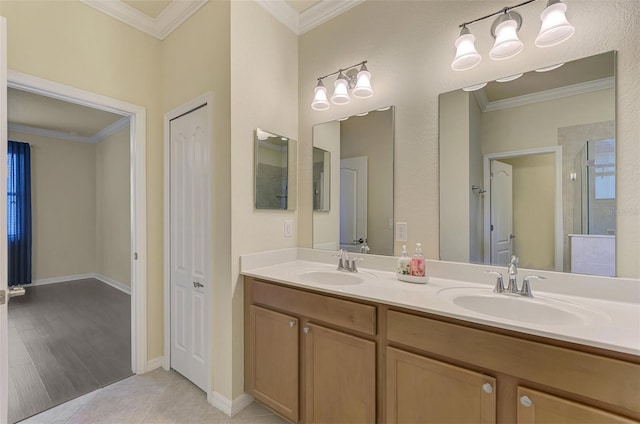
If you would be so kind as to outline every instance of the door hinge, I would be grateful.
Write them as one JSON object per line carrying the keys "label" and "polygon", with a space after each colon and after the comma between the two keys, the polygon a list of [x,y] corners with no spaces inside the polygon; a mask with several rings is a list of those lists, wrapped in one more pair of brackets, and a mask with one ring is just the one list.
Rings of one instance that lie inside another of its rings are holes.
{"label": "door hinge", "polygon": [[490,231],[494,231],[494,226],[492,223],[490,226]]}
{"label": "door hinge", "polygon": [[134,252],[134,260],[138,260],[138,253],[136,252]]}
{"label": "door hinge", "polygon": [[4,305],[6,302],[6,294],[5,290],[0,290],[0,305]]}

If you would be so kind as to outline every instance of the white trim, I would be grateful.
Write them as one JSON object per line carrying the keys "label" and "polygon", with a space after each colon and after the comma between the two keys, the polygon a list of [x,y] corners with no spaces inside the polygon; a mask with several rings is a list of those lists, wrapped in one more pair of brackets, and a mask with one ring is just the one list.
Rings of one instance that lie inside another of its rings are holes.
{"label": "white trim", "polygon": [[[170,195],[170,121],[199,107],[206,105],[210,105],[210,113],[213,109],[212,102],[213,96],[212,92],[208,92],[171,110],[164,115],[164,165],[163,169],[164,179],[163,193],[164,201],[164,230],[163,234],[164,254],[164,357],[163,369],[169,370],[171,366],[171,290],[170,285],[171,265],[170,236],[171,232],[170,211],[171,210]],[[213,348],[213,341],[211,337],[207,359],[208,367],[210,370]],[[211,317],[213,304],[212,300],[213,286],[210,290],[208,310],[209,315],[209,322],[211,322]],[[207,393],[209,397],[212,393],[213,383],[211,379],[211,372],[209,372],[209,380],[207,384]],[[208,124],[211,139],[213,139],[211,113],[208,114],[206,126]]]}
{"label": "white trim", "polygon": [[162,367],[163,366],[164,358],[161,356],[150,360],[146,362],[145,372],[149,372]]}
{"label": "white trim", "polygon": [[474,93],[483,112],[495,111],[514,107],[557,99],[607,89],[615,88],[615,77],[606,78],[570,85],[529,94],[498,101],[488,102],[484,90],[478,90]]}
{"label": "white trim", "polygon": [[242,394],[236,398],[232,401],[228,398],[218,392],[214,391],[212,395],[210,401],[209,399],[210,404],[230,417],[234,416],[252,403],[253,403],[254,399],[253,397],[245,393]]}
{"label": "white trim", "polygon": [[328,0],[323,0],[301,13],[299,17],[299,24],[297,34],[299,35],[303,34],[364,2],[366,0],[346,0],[342,1]]}
{"label": "white trim", "polygon": [[[4,164],[0,169],[0,193],[6,193],[7,167],[7,71],[7,25],[5,17],[0,16],[0,162]],[[8,384],[9,378],[8,355],[8,307],[6,303],[0,306],[0,423],[5,423],[8,419]],[[6,195],[0,203],[0,222],[4,222],[0,227],[0,239],[4,241],[0,245],[0,290],[6,290],[8,277],[7,272],[7,256]]]}
{"label": "white trim", "polygon": [[280,22],[290,29],[290,30],[299,35],[299,15],[296,10],[292,7],[284,0],[254,0],[255,2]]}
{"label": "white trim", "polygon": [[104,128],[92,136],[81,136],[59,131],[40,128],[19,124],[9,123],[8,126],[9,131],[26,134],[31,134],[51,138],[76,142],[95,144],[112,135],[118,131],[126,127],[129,123],[130,117],[125,115],[124,117]]}
{"label": "white trim", "polygon": [[81,0],[84,4],[123,22],[160,40],[163,40],[205,4],[209,0],[188,0],[172,1],[158,16],[154,18],[120,1],[110,0]]}
{"label": "white trim", "polygon": [[88,273],[84,274],[79,274],[64,276],[41,279],[35,280],[29,285],[25,285],[24,287],[35,286],[39,286],[59,283],[64,282],[74,281],[86,279],[96,278],[94,273]]}
{"label": "white trim", "polygon": [[516,151],[486,154],[483,158],[483,186],[486,191],[484,205],[484,264],[491,264],[491,248],[490,229],[491,221],[490,217],[491,197],[491,188],[490,161],[494,159],[501,159],[552,153],[555,157],[555,196],[554,229],[555,271],[562,272],[564,266],[563,262],[564,250],[563,217],[562,211],[563,207],[562,198],[562,146],[552,146],[554,147],[539,148]]}
{"label": "white trim", "polygon": [[146,194],[146,109],[140,106],[26,74],[8,70],[8,87],[22,90],[130,117],[131,151],[130,165],[131,173],[131,249],[132,255],[137,255],[137,260],[132,259],[131,274],[132,297],[131,302],[132,369],[134,373],[143,372],[147,361],[147,310],[146,306],[147,296],[146,289],[147,283]]}
{"label": "white trim", "polygon": [[91,276],[96,279],[110,286],[127,294],[131,295],[131,287],[127,286],[126,284],[122,283],[100,274],[95,273]]}
{"label": "white trim", "polygon": [[284,0],[253,0],[280,22],[299,36],[330,20],[356,6],[364,2],[366,0],[344,0],[340,1],[330,0],[322,0],[311,7],[299,13]]}

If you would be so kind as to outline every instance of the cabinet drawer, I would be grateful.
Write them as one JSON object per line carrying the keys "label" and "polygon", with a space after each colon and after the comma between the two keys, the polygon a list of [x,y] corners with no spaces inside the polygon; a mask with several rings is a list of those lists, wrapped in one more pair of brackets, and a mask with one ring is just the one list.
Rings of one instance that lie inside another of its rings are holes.
{"label": "cabinet drawer", "polygon": [[640,410],[640,365],[633,363],[568,349],[444,322],[396,311],[388,311],[387,337],[389,341],[447,357],[512,376],[604,402],[633,411],[636,415]]}
{"label": "cabinet drawer", "polygon": [[260,304],[287,311],[293,314],[299,315],[370,335],[376,335],[376,308],[372,306],[289,288],[250,279],[250,303]]}

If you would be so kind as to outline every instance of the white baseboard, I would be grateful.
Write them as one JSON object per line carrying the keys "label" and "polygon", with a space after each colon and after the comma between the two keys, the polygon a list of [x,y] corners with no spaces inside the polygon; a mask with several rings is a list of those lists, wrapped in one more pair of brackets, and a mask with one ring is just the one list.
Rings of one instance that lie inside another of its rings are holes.
{"label": "white baseboard", "polygon": [[[65,276],[49,278],[45,279],[35,280],[29,286],[37,286],[57,283],[64,282],[80,280],[85,279],[95,278],[95,273],[88,273],[86,274],[81,274]],[[25,286],[28,287],[29,285]]]}
{"label": "white baseboard", "polygon": [[92,277],[121,291],[130,295],[131,295],[131,288],[128,286],[124,284],[103,275],[95,273],[92,276]]}
{"label": "white baseboard", "polygon": [[149,372],[159,368],[163,367],[164,362],[164,358],[165,357],[161,356],[147,361],[146,366],[144,372]]}
{"label": "white baseboard", "polygon": [[236,398],[232,401],[223,395],[219,393],[214,391],[211,397],[210,403],[215,407],[230,417],[234,416],[248,406],[254,401],[253,397],[245,393],[242,394]]}
{"label": "white baseboard", "polygon": [[79,280],[88,279],[96,279],[117,289],[127,294],[131,295],[131,288],[124,284],[103,275],[95,273],[89,273],[85,274],[81,274],[57,277],[35,280],[29,285],[24,287],[33,286],[38,286]]}

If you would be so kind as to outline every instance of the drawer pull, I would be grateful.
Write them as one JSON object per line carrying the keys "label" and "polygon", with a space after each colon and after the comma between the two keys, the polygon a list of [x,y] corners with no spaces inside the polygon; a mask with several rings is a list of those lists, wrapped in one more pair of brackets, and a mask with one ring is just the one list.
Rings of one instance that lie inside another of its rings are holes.
{"label": "drawer pull", "polygon": [[308,327],[304,327],[303,330],[304,333],[307,334],[310,332],[310,328]]}
{"label": "drawer pull", "polygon": [[290,320],[288,324],[289,326],[290,327],[294,327],[296,323],[296,322],[292,320],[291,321]]}
{"label": "drawer pull", "polygon": [[492,385],[488,383],[484,383],[482,387],[483,391],[488,394],[489,394],[493,393],[493,389]]}
{"label": "drawer pull", "polygon": [[534,404],[528,396],[523,396],[520,398],[520,402],[523,406],[528,408],[532,406]]}

